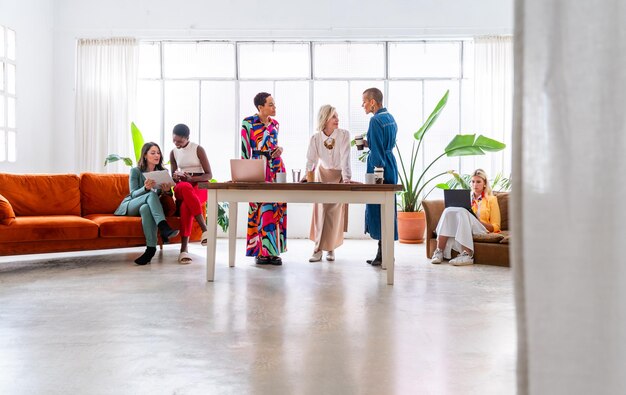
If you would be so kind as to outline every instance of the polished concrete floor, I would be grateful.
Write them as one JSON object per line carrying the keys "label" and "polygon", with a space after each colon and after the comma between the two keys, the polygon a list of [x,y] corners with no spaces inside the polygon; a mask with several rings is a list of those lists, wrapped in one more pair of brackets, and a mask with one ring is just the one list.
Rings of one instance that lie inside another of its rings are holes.
{"label": "polished concrete floor", "polygon": [[220,238],[215,283],[205,283],[204,248],[192,245],[193,264],[182,266],[175,263],[178,246],[169,246],[146,267],[135,266],[131,261],[143,250],[138,248],[75,254],[57,254],[21,257],[0,257],[0,394],[452,394],[515,394],[515,323],[511,269],[487,266],[459,267],[429,264],[422,246],[397,244],[395,286],[386,285],[386,273],[363,262],[376,250],[374,241],[349,240],[338,250],[336,262],[308,263],[312,243],[306,240],[290,240],[283,267],[254,266],[252,259],[243,256],[243,242],[239,239],[237,267],[227,267],[227,241]]}

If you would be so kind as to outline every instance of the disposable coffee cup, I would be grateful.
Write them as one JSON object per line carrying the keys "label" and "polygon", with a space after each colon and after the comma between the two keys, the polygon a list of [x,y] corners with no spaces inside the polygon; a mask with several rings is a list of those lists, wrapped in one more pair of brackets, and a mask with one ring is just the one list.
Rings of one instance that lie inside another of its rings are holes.
{"label": "disposable coffee cup", "polygon": [[306,176],[307,182],[314,182],[315,180],[315,172],[313,171],[307,171]]}
{"label": "disposable coffee cup", "polygon": [[376,178],[374,173],[366,173],[365,176],[365,184],[375,184],[376,182]]}
{"label": "disposable coffee cup", "polygon": [[281,173],[276,173],[275,183],[286,183],[286,173],[280,172]]}
{"label": "disposable coffee cup", "polygon": [[364,142],[363,137],[362,135],[359,135],[355,136],[355,144],[357,148],[357,150],[363,150],[364,148]]}

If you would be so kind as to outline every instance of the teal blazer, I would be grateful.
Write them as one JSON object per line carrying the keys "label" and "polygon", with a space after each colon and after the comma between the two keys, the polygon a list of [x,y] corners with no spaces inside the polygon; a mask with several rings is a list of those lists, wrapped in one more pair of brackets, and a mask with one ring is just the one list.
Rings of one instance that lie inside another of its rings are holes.
{"label": "teal blazer", "polygon": [[[146,179],[143,174],[138,167],[134,167],[130,169],[129,182],[129,188],[130,192],[123,200],[114,213],[116,215],[121,215],[119,216],[127,215],[128,208],[130,201],[134,199],[147,193],[154,193],[151,191],[146,191],[144,186]],[[160,188],[156,190],[160,195]]]}

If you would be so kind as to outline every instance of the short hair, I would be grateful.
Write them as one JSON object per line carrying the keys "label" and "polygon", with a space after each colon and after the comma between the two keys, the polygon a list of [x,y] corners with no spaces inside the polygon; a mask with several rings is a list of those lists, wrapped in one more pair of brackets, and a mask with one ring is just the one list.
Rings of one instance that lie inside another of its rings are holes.
{"label": "short hair", "polygon": [[485,194],[488,195],[492,195],[492,190],[489,184],[488,178],[485,171],[484,170],[479,168],[480,169],[476,169],[472,174],[471,177],[475,177],[476,176],[482,178],[485,184]]}
{"label": "short hair", "polygon": [[317,122],[317,130],[319,131],[323,131],[328,121],[336,112],[336,108],[328,104],[321,106],[318,113]]}
{"label": "short hair", "polygon": [[272,95],[271,94],[266,92],[261,92],[254,96],[254,104],[256,109],[258,110],[258,107],[261,106],[265,105],[267,98]]}
{"label": "short hair", "polygon": [[364,91],[363,94],[368,96],[368,98],[373,99],[375,100],[378,105],[382,106],[383,104],[383,94],[378,88],[372,87],[374,88],[369,88]]}
{"label": "short hair", "polygon": [[174,126],[172,134],[188,139],[190,135],[190,130],[188,126],[184,124],[178,124]]}
{"label": "short hair", "polygon": [[138,161],[137,167],[143,172],[147,170],[147,162],[145,157],[149,150],[153,147],[157,147],[158,148],[160,155],[161,153],[159,163],[155,166],[155,170],[164,170],[163,165],[163,157],[162,152],[158,144],[153,142],[146,142],[142,147],[140,157]]}

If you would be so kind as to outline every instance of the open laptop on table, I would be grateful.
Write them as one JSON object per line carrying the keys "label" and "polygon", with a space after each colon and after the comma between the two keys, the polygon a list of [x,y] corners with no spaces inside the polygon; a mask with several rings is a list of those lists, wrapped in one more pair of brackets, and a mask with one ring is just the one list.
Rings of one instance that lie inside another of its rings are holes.
{"label": "open laptop on table", "polygon": [[232,182],[265,182],[265,169],[266,167],[264,159],[230,159],[231,175]]}
{"label": "open laptop on table", "polygon": [[476,215],[471,208],[471,190],[465,189],[448,189],[444,191],[444,201],[445,207],[459,207],[467,209],[475,218]]}

